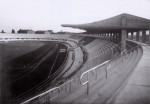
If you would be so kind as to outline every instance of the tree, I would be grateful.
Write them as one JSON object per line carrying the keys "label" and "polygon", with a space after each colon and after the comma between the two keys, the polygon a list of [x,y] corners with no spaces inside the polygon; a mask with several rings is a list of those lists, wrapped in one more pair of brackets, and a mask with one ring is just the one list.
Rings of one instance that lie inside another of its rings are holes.
{"label": "tree", "polygon": [[5,33],[3,29],[1,32],[1,33]]}
{"label": "tree", "polygon": [[19,28],[18,33],[21,33],[22,30],[20,29]]}
{"label": "tree", "polygon": [[15,31],[16,30],[12,29],[12,33],[15,33]]}

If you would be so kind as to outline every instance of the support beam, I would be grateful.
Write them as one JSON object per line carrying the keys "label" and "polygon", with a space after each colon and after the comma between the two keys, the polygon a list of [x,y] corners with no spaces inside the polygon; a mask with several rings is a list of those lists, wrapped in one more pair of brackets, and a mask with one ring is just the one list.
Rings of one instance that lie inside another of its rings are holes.
{"label": "support beam", "polygon": [[126,48],[126,38],[127,30],[126,29],[122,29],[121,32],[121,51],[125,50]]}
{"label": "support beam", "polygon": [[136,41],[139,41],[139,36],[140,32],[138,30],[136,33]]}
{"label": "support beam", "polygon": [[146,41],[146,30],[143,30],[142,33],[142,42],[145,43]]}

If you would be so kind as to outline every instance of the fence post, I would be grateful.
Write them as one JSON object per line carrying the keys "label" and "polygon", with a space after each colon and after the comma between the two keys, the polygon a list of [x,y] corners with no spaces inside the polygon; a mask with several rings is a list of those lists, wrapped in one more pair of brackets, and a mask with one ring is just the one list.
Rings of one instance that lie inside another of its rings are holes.
{"label": "fence post", "polygon": [[97,80],[97,69],[95,70],[96,72],[95,71],[96,76],[95,74],[95,80]]}
{"label": "fence post", "polygon": [[71,86],[72,88],[71,84],[71,80],[70,83],[70,93],[72,92],[71,89],[72,91]]}
{"label": "fence post", "polygon": [[107,64],[105,70],[106,68],[106,80],[107,78]]}
{"label": "fence post", "polygon": [[51,104],[49,92],[46,96],[46,104]]}
{"label": "fence post", "polygon": [[112,57],[110,58],[113,58],[114,51],[113,53],[113,47],[111,50]]}
{"label": "fence post", "polygon": [[87,82],[87,96],[89,93],[89,82]]}
{"label": "fence post", "polygon": [[89,93],[89,71],[87,74],[87,81],[88,79],[87,86],[87,96]]}

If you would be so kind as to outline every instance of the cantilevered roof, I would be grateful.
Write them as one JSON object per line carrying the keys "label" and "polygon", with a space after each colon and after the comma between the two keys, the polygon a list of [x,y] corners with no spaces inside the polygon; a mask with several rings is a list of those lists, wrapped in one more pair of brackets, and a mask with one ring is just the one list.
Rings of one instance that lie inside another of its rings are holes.
{"label": "cantilevered roof", "polygon": [[123,14],[121,14],[107,19],[96,22],[84,24],[75,25],[73,24],[62,24],[63,27],[68,27],[82,29],[88,31],[101,31],[116,30],[125,28],[126,29],[150,29],[150,20],[140,17],[132,15],[125,13]]}

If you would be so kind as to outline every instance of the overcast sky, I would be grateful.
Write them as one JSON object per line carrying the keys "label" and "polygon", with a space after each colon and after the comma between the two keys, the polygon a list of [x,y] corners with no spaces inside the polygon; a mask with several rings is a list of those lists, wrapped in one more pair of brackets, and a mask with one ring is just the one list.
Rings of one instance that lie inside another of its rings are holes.
{"label": "overcast sky", "polygon": [[88,23],[101,20],[104,19],[123,13],[127,13],[150,19],[150,0],[0,0],[0,31],[3,29],[8,32],[9,31],[13,28],[17,30],[21,28],[23,29],[44,30],[51,30],[58,31],[62,30],[65,31],[79,31],[74,29],[69,28],[65,28],[61,27],[61,24],[77,24]]}

